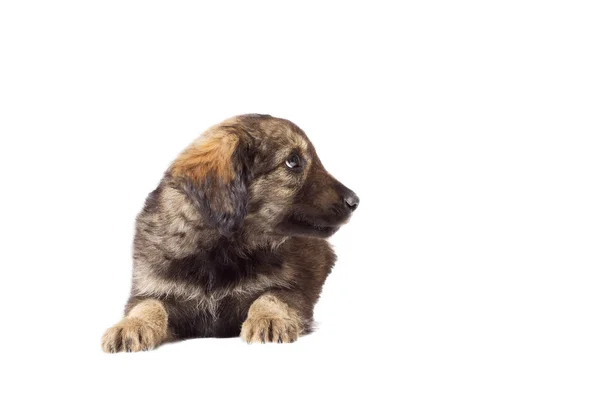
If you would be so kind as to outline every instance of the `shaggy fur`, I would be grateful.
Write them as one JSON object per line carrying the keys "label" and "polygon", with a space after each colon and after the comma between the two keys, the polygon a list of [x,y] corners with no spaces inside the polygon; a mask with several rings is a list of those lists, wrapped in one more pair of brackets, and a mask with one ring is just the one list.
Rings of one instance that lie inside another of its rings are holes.
{"label": "shaggy fur", "polygon": [[211,128],[195,141],[173,162],[156,189],[148,196],[143,210],[137,217],[133,259],[133,278],[130,298],[125,308],[125,317],[103,335],[102,348],[108,352],[149,350],[167,341],[198,337],[230,337],[239,335],[248,342],[291,342],[311,330],[313,311],[323,284],[335,261],[335,255],[326,239],[346,222],[358,204],[358,197],[325,170],[305,133],[293,123],[266,115],[244,115],[229,119]]}

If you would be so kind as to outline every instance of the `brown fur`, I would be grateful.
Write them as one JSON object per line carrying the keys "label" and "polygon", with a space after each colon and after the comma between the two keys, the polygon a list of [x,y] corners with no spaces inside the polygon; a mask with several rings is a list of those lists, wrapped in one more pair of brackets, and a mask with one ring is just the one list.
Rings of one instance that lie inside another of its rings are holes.
{"label": "brown fur", "polygon": [[155,190],[148,197],[142,212],[138,215],[134,243],[132,292],[125,309],[126,317],[103,336],[103,349],[109,352],[146,350],[165,341],[207,336],[226,337],[241,335],[248,342],[266,341],[291,342],[301,334],[311,332],[312,314],[323,284],[335,261],[335,256],[326,239],[345,223],[358,204],[357,196],[326,172],[305,133],[291,122],[265,115],[245,115],[229,119],[211,128],[176,159]]}
{"label": "brown fur", "polygon": [[171,167],[171,172],[174,177],[188,177],[197,182],[208,176],[213,176],[218,178],[224,182],[229,182],[235,175],[231,163],[231,157],[237,145],[238,137],[232,134],[226,133],[223,129],[217,128],[207,131],[206,135],[198,140],[184,151],[176,160]]}

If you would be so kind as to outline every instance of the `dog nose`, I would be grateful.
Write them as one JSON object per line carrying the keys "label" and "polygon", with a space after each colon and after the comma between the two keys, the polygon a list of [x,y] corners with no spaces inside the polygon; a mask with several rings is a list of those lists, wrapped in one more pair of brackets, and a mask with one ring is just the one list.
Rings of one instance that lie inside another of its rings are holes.
{"label": "dog nose", "polygon": [[344,200],[347,205],[350,209],[354,211],[358,206],[360,201],[358,196],[354,193],[350,191],[350,194],[345,197]]}

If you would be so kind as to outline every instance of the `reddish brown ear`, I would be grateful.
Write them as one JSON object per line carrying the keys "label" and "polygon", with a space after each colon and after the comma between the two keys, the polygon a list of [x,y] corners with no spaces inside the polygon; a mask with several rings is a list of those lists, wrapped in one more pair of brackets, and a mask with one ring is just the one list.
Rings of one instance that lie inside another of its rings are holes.
{"label": "reddish brown ear", "polygon": [[175,160],[170,169],[171,175],[182,182],[183,190],[192,200],[210,225],[218,229],[224,236],[229,236],[240,227],[246,214],[247,194],[246,179],[243,169],[239,136],[233,130],[217,127],[209,130],[201,137],[193,143]]}

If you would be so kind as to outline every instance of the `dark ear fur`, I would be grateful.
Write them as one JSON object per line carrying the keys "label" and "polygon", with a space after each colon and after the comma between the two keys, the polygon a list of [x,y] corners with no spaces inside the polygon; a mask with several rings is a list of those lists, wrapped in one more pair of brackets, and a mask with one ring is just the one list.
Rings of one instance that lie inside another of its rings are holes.
{"label": "dark ear fur", "polygon": [[240,228],[247,212],[247,173],[245,163],[245,150],[239,136],[232,130],[217,126],[208,131],[184,151],[175,161],[171,167],[170,172],[173,177],[180,180],[184,191],[197,207],[209,225],[218,229],[224,236],[229,237]]}

